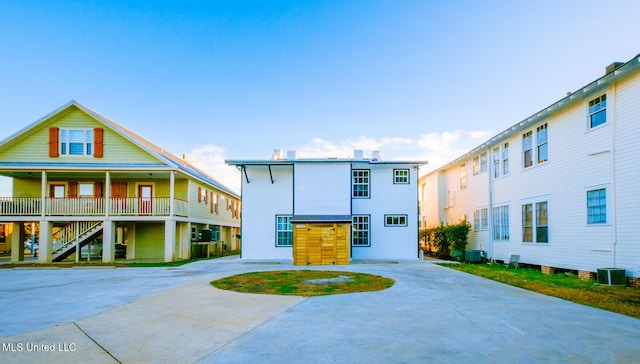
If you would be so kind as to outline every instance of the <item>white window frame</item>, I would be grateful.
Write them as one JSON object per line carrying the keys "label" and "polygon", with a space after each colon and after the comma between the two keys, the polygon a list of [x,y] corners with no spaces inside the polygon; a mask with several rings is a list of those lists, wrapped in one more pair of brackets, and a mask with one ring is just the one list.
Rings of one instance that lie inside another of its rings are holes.
{"label": "white window frame", "polygon": [[509,213],[509,205],[502,205],[493,207],[492,224],[492,235],[494,241],[510,241],[510,226],[509,222],[510,218]]}
{"label": "white window frame", "polygon": [[493,178],[499,178],[500,176],[500,168],[501,160],[500,147],[498,146],[493,148],[493,161],[492,165],[493,171]]}
{"label": "white window frame", "polygon": [[[587,102],[587,122],[588,130],[595,129],[607,125],[608,121],[607,112],[607,108],[606,104],[607,100],[607,94],[605,93],[599,96],[592,99]],[[594,117],[600,114],[603,113],[604,117],[604,121],[596,125],[593,125]]]}
{"label": "white window frame", "polygon": [[[371,238],[370,234],[371,228],[371,219],[370,215],[352,215],[352,247],[367,247],[371,246]],[[358,234],[363,233],[363,236]]]}
{"label": "white window frame", "polygon": [[[585,217],[586,225],[590,227],[605,226],[610,225],[612,216],[611,209],[611,194],[610,189],[608,184],[599,185],[591,186],[585,188]],[[589,192],[599,191],[600,190],[604,190],[605,195],[604,204],[604,215],[605,221],[590,221],[590,216],[589,211],[591,206],[589,206]]]}
{"label": "white window frame", "polygon": [[483,173],[487,171],[487,164],[488,166],[487,157],[487,151],[480,153],[480,173]]}
{"label": "white window frame", "polygon": [[[525,170],[534,167],[547,163],[549,160],[549,126],[547,121],[539,124],[531,129],[522,133],[522,150],[521,155],[522,159],[521,168]],[[541,154],[545,155],[545,159],[541,159]],[[525,156],[530,152],[529,159]],[[508,170],[508,157],[506,160]],[[544,153],[540,152],[544,150]]]}
{"label": "white window frame", "polygon": [[[549,158],[548,141],[548,124],[544,123],[536,128],[536,159],[538,164],[548,162]],[[541,159],[543,154],[544,154],[545,159]]]}
{"label": "white window frame", "polygon": [[[550,242],[550,213],[549,215],[550,207],[550,202],[548,197],[542,197],[538,198],[521,201],[521,205],[520,212],[521,210],[522,236],[522,242],[525,244],[539,244],[548,245]],[[525,225],[525,206],[530,206],[531,210],[531,225]],[[531,241],[525,240],[525,230],[527,227],[531,228]],[[541,241],[542,237],[540,233],[542,228],[546,229],[546,241]],[[545,214],[542,214],[542,210],[543,204],[545,208]]]}
{"label": "white window frame", "polygon": [[393,170],[394,176],[394,184],[409,184],[410,182],[410,170],[408,169],[395,169]]}
{"label": "white window frame", "polygon": [[478,230],[487,230],[488,228],[488,209],[486,208],[478,208],[480,209],[475,209],[473,212],[473,229],[477,231]]}
{"label": "white window frame", "polygon": [[480,172],[480,159],[478,155],[474,157],[472,161],[473,171],[473,175],[478,175]]}
{"label": "white window frame", "polygon": [[[60,156],[70,157],[79,156],[92,156],[95,148],[94,141],[94,130],[90,128],[61,128],[58,130],[59,136],[58,150]],[[82,144],[82,151],[80,152],[71,153],[71,148],[72,144]],[[71,133],[75,134],[82,131],[81,135],[74,135],[77,139],[71,140]]]}
{"label": "white window frame", "polygon": [[501,156],[502,158],[502,175],[504,176],[509,175],[510,172],[509,167],[509,155],[510,149],[509,142],[505,142],[502,146]]}
{"label": "white window frame", "polygon": [[[352,198],[370,198],[370,169],[352,169]],[[362,186],[362,189],[358,188]]]}
{"label": "white window frame", "polygon": [[[94,183],[90,182],[79,182],[78,185],[77,191],[78,197],[94,197]],[[83,193],[83,189],[89,189],[89,193]]]}
{"label": "white window frame", "polygon": [[384,215],[385,226],[392,227],[406,227],[408,224],[408,215],[406,214],[386,214],[388,215]]}
{"label": "white window frame", "polygon": [[[291,224],[290,219],[293,217],[290,215],[276,215],[276,241],[275,243],[276,247],[293,247],[293,224]],[[290,244],[286,243],[284,244],[280,242],[282,241],[290,242]],[[281,233],[286,235],[283,235],[283,239],[281,239]]]}

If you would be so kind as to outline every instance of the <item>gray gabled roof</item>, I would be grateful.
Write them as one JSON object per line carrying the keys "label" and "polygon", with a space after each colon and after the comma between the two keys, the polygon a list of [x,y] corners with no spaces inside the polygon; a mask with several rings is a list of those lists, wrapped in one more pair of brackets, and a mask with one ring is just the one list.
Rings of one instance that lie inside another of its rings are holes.
{"label": "gray gabled roof", "polygon": [[72,107],[79,109],[89,115],[126,139],[160,160],[173,169],[178,170],[195,179],[212,186],[233,196],[239,198],[240,196],[224,185],[203,171],[182,159],[177,157],[152,143],[114,121],[82,104],[74,100],[72,100],[10,136],[0,142],[0,149],[16,138],[41,124],[46,122],[52,117]]}

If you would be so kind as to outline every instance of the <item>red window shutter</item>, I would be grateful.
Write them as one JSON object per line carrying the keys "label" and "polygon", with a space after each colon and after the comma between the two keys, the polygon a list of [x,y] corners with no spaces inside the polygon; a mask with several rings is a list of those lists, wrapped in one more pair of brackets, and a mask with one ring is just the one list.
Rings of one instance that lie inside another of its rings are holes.
{"label": "red window shutter", "polygon": [[94,157],[97,158],[102,158],[103,156],[103,129],[101,128],[95,128],[94,131]]}
{"label": "red window shutter", "polygon": [[101,198],[102,196],[102,183],[100,182],[95,182],[94,185],[94,198]]}
{"label": "red window shutter", "polygon": [[199,203],[202,202],[202,188],[200,187],[198,187],[198,201]]}
{"label": "red window shutter", "polygon": [[77,193],[78,187],[77,189],[78,183],[76,182],[69,182],[69,198],[75,198],[77,197]]}
{"label": "red window shutter", "polygon": [[59,128],[55,127],[51,127],[50,129],[49,127],[49,157],[55,158],[59,156],[58,151],[58,135]]}

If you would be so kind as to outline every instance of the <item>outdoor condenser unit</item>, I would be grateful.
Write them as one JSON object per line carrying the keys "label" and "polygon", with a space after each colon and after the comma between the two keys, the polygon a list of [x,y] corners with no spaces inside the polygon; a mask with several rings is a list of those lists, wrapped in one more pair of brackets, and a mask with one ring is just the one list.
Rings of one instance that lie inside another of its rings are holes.
{"label": "outdoor condenser unit", "polygon": [[625,269],[615,268],[597,268],[597,280],[598,284],[608,285],[613,286],[626,286],[627,282]]}

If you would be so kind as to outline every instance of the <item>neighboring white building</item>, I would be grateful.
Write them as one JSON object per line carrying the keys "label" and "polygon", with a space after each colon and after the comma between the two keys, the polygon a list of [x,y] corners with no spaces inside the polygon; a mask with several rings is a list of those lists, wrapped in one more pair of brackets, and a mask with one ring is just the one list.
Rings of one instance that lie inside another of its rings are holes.
{"label": "neighboring white building", "polygon": [[506,260],[512,254],[520,254],[522,262],[543,266],[591,272],[607,267],[624,268],[628,277],[640,277],[640,236],[638,227],[640,216],[640,189],[637,184],[639,174],[635,167],[640,151],[640,55],[625,63],[615,63],[607,67],[605,75],[507,129],[471,151],[421,178],[421,223],[423,227],[467,221],[473,225],[468,249],[480,249],[496,260]]}
{"label": "neighboring white building", "polygon": [[298,159],[295,152],[288,152],[286,158],[280,150],[269,160],[227,160],[228,164],[238,166],[242,172],[242,259],[292,259],[295,244],[294,227],[297,223],[333,224],[338,223],[350,225],[351,233],[347,235],[350,259],[418,259],[418,233],[418,166],[427,162],[382,161],[376,151],[371,159],[364,158],[362,150],[356,150],[353,159]]}

